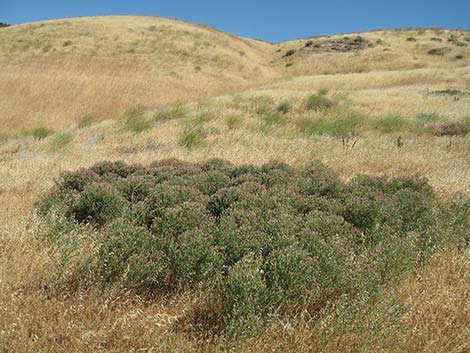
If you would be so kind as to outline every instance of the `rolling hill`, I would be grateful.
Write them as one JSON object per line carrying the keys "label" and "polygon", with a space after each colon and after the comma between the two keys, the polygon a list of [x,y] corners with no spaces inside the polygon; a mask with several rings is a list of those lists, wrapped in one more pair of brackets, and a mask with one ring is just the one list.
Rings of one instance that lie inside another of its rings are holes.
{"label": "rolling hill", "polygon": [[[299,76],[348,74],[374,71],[405,70],[432,68],[461,68],[469,64],[470,51],[467,44],[468,32],[438,29],[406,29],[390,31],[379,31],[324,37],[316,37],[273,44],[232,35],[207,27],[164,18],[143,16],[106,16],[42,21],[3,28],[0,32],[0,90],[3,94],[0,102],[2,132],[12,132],[43,125],[56,129],[69,128],[80,117],[89,114],[103,118],[117,117],[130,107],[138,105],[147,108],[166,107],[170,105],[243,90],[265,83]],[[442,48],[436,55],[429,55],[429,50]],[[360,46],[354,47],[354,39],[360,38]]]}

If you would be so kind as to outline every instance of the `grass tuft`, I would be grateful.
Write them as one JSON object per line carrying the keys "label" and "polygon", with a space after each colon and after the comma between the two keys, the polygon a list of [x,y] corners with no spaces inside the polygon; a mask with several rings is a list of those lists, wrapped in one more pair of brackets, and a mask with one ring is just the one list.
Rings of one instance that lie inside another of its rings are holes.
{"label": "grass tuft", "polygon": [[407,120],[403,117],[399,115],[386,115],[376,119],[373,123],[373,128],[377,130],[382,133],[390,133],[399,132],[405,129],[408,125]]}
{"label": "grass tuft", "polygon": [[121,121],[125,129],[133,133],[140,133],[149,129],[153,126],[153,121],[144,115],[144,110],[140,107],[132,107],[125,112],[121,118]]}
{"label": "grass tuft", "polygon": [[231,115],[227,115],[224,120],[227,127],[232,130],[233,129],[237,129],[243,126],[243,120],[241,116],[236,114],[229,114]]}
{"label": "grass tuft", "polygon": [[40,126],[35,128],[31,131],[31,135],[37,140],[41,140],[53,133],[53,130],[43,126]]}
{"label": "grass tuft", "polygon": [[77,125],[77,126],[79,129],[86,128],[92,125],[98,121],[98,120],[95,116],[87,114],[79,119]]}
{"label": "grass tuft", "polygon": [[73,139],[73,134],[69,132],[60,132],[62,133],[57,133],[49,142],[49,146],[51,151],[56,152],[64,149],[69,146],[72,143]]}

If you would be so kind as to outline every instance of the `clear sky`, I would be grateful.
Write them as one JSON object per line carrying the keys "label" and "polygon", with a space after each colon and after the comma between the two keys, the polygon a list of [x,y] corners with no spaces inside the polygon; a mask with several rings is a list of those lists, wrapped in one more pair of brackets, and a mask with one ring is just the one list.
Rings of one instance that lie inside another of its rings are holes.
{"label": "clear sky", "polygon": [[372,29],[410,26],[415,27],[426,27],[433,26],[470,29],[470,0],[304,0],[235,0],[229,1],[215,0],[5,0],[0,0],[0,22],[13,24],[44,19],[105,14],[142,14],[176,18],[192,22],[206,24],[224,31],[253,38],[275,41],[306,37],[310,35],[340,33]]}

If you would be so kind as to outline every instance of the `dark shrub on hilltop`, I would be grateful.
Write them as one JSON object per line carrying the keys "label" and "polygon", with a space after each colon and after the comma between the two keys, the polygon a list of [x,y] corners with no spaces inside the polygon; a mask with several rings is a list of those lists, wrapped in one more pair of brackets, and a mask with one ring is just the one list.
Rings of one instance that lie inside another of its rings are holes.
{"label": "dark shrub on hilltop", "polygon": [[273,162],[260,166],[236,166],[221,160],[211,160],[199,165],[176,160],[163,160],[146,167],[118,162],[103,162],[86,169],[64,174],[38,204],[38,213],[45,221],[48,238],[65,254],[61,259],[70,258],[70,243],[79,247],[93,244],[94,250],[81,255],[79,285],[119,285],[145,295],[169,295],[196,288],[206,291],[207,304],[196,313],[188,312],[184,320],[195,328],[211,321],[208,331],[235,337],[257,334],[273,318],[298,314],[303,309],[314,315],[341,297],[359,298],[365,293],[375,293],[383,284],[396,279],[422,261],[443,241],[456,240],[467,245],[469,241],[467,230],[470,225],[470,201],[462,196],[455,197],[449,204],[439,201],[426,180],[420,177],[358,176],[348,183],[341,181],[334,171],[315,161],[301,169],[294,169],[284,163]]}

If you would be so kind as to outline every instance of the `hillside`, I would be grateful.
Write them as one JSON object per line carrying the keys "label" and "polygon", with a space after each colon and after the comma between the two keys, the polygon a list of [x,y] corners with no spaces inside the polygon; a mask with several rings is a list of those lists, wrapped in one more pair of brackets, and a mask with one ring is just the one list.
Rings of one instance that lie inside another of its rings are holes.
{"label": "hillside", "polygon": [[45,21],[0,29],[0,304],[0,351],[11,352],[196,352],[462,352],[470,352],[470,247],[470,32],[438,29],[403,29],[314,37],[273,44],[239,37],[202,26],[156,17],[113,16]]}
{"label": "hillside", "polygon": [[117,116],[130,106],[139,105],[150,108],[206,97],[234,90],[273,77],[273,69],[267,65],[266,52],[270,51],[270,45],[262,42],[241,38],[202,26],[156,17],[110,16],[46,21],[3,28],[0,34],[0,88],[2,95],[0,106],[4,131],[42,124],[58,128],[68,127],[74,120],[88,113],[103,117]]}
{"label": "hillside", "polygon": [[[4,27],[0,32],[0,76],[2,133],[13,132],[41,125],[56,129],[71,127],[81,116],[89,114],[103,118],[117,117],[130,107],[138,105],[148,108],[165,107],[175,104],[238,91],[272,81],[304,75],[325,75],[391,70],[406,70],[432,68],[460,68],[468,65],[470,56],[468,32],[437,29],[379,31],[323,37],[315,37],[274,44],[235,36],[203,26],[157,17],[135,16],[108,16],[61,19]],[[362,41],[358,47],[350,46],[359,35]],[[429,55],[429,50],[443,48],[434,55]]]}

